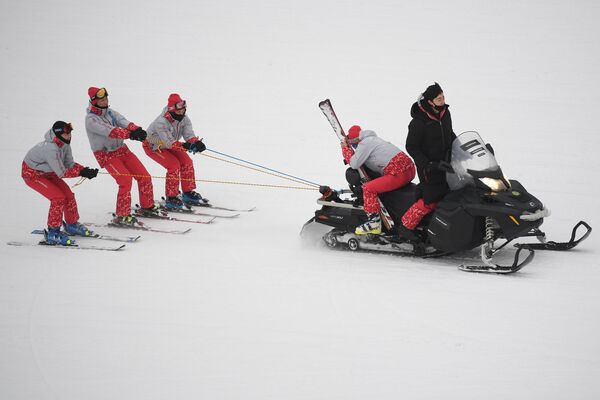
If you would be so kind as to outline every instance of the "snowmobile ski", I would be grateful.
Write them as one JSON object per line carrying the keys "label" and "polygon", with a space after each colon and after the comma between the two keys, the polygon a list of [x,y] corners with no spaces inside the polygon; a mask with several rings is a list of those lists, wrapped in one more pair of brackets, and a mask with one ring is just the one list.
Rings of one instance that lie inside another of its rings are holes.
{"label": "snowmobile ski", "polygon": [[[496,264],[491,261],[491,257],[489,258],[484,255],[484,250],[482,250],[482,259],[485,265],[468,265],[462,264],[457,269],[467,272],[489,273],[498,274],[509,274],[517,272],[532,261],[534,257],[534,250],[527,245],[514,245],[518,247],[514,257],[513,265],[507,266],[503,266]],[[523,249],[529,251],[524,260],[520,262],[520,254]]]}
{"label": "snowmobile ski", "polygon": [[[95,233],[89,236],[71,235],[68,236],[73,236],[77,238],[85,238],[105,240],[111,241],[131,243],[137,242],[142,236],[135,236],[119,237],[110,235],[100,234]],[[36,229],[31,232],[31,234],[35,234],[44,235],[44,230]]]}
{"label": "snowmobile ski", "polygon": [[81,245],[77,243],[70,245],[59,245],[51,244],[43,240],[37,243],[33,243],[14,241],[7,242],[8,245],[17,246],[43,246],[51,248],[69,249],[86,250],[111,251],[118,251],[123,249],[127,246],[125,244],[115,247],[92,246],[86,245]]}
{"label": "snowmobile ski", "polygon": [[[538,235],[538,238],[544,242],[540,243],[533,243],[524,245],[520,245],[516,244],[515,246],[526,246],[533,249],[539,250],[543,250],[566,251],[571,249],[575,247],[584,240],[591,234],[592,230],[591,226],[584,221],[579,221],[574,227],[572,231],[570,240],[566,242],[545,241],[545,235]],[[575,239],[578,230],[581,226],[585,227],[586,231],[579,239]]]}

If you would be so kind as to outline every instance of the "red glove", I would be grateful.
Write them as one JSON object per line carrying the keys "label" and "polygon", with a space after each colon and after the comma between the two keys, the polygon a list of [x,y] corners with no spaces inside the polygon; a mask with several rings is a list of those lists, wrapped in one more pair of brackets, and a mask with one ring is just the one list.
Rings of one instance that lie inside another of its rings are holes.
{"label": "red glove", "polygon": [[348,165],[350,162],[350,160],[353,154],[354,154],[353,150],[349,147],[342,147],[342,151],[344,159]]}

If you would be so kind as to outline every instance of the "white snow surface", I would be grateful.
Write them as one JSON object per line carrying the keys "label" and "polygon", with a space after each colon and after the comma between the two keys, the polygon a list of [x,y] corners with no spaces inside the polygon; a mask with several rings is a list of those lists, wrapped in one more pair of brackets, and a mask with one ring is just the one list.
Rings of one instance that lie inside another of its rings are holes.
{"label": "white snow surface", "polygon": [[[156,228],[194,228],[185,236],[142,233],[142,240],[117,253],[6,246],[8,240],[36,242],[29,230],[45,226],[48,201],[22,183],[20,172],[22,158],[56,120],[71,121],[75,128],[72,145],[76,161],[97,168],[85,134],[84,120],[88,86],[106,86],[112,107],[145,128],[160,112],[170,92],[179,92],[188,102],[188,114],[207,147],[339,189],[345,184],[338,142],[316,104],[329,97],[346,129],[355,122],[404,147],[411,103],[434,80],[442,85],[451,108],[455,131],[477,130],[493,147],[506,175],[519,181],[554,212],[542,226],[551,240],[567,240],[573,225],[582,218],[598,229],[599,126],[597,117],[600,70],[599,2],[595,1],[345,1],[126,1],[22,0],[0,4],[0,105],[2,208],[0,223],[0,399],[579,399],[600,398],[600,272],[597,231],[572,252],[538,252],[532,264],[510,277],[457,271],[458,260],[416,260],[387,255],[340,252],[300,240],[299,231],[315,210],[318,192],[199,182],[199,191],[219,206],[257,207],[257,211],[207,225],[148,221]],[[102,175],[75,188],[82,221],[105,222],[114,208],[117,187],[110,175]],[[196,154],[197,179],[297,185]],[[162,177],[165,171],[143,153],[140,143],[127,143],[154,176]],[[155,197],[164,195],[164,179],[155,178]],[[124,235],[131,231],[95,228],[97,232]]]}

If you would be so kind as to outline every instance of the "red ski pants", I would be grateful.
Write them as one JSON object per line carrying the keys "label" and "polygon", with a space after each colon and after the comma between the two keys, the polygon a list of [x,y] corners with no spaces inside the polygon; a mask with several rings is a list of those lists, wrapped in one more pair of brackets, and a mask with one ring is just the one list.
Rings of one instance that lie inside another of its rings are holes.
{"label": "red ski pants", "polygon": [[159,151],[153,151],[144,145],[144,150],[147,155],[166,169],[167,168],[165,188],[165,193],[167,197],[174,197],[178,195],[180,182],[182,191],[186,192],[196,189],[195,178],[195,174],[193,162],[187,153],[182,151],[170,149],[162,149]]}
{"label": "red ski pants", "polygon": [[402,218],[402,223],[406,228],[411,230],[415,229],[424,217],[435,209],[438,203],[425,204],[423,199],[421,198],[408,209]]}
{"label": "red ski pants", "polygon": [[119,216],[125,216],[131,214],[131,196],[132,178],[137,181],[139,194],[140,206],[144,208],[152,207],[154,202],[152,181],[149,173],[134,153],[128,152],[126,154],[116,157],[110,159],[105,166],[106,169],[116,181],[119,187],[117,198],[116,213]]}
{"label": "red ski pants", "polygon": [[66,183],[55,174],[45,174],[32,179],[24,178],[25,183],[30,187],[51,201],[47,221],[48,227],[54,228],[61,227],[64,213],[64,220],[69,224],[77,222],[79,218],[78,210],[74,194]]}
{"label": "red ski pants", "polygon": [[384,175],[363,184],[364,211],[370,214],[380,212],[381,208],[378,197],[378,193],[383,193],[398,189],[408,184],[414,179],[416,171],[414,165],[410,159],[402,153],[390,161],[384,170]]}

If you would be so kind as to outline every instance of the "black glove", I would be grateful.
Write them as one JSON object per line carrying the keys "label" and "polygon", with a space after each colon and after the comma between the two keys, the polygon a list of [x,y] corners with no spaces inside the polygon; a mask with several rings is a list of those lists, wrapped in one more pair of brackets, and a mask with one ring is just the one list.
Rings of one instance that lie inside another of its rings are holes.
{"label": "black glove", "polygon": [[438,164],[438,169],[444,172],[454,173],[454,170],[450,163],[445,161],[440,161]]}
{"label": "black glove", "polygon": [[439,168],[439,162],[437,161],[432,161],[428,162],[424,169],[426,173],[429,173],[433,171],[437,171]]}
{"label": "black glove", "polygon": [[189,143],[187,142],[183,144],[183,147],[187,150],[193,153],[199,153],[205,150],[206,150],[206,145],[200,140],[193,143]]}
{"label": "black glove", "polygon": [[130,133],[130,139],[133,140],[139,141],[143,141],[146,139],[147,135],[146,131],[144,130],[140,127],[137,128],[137,129],[131,132]]}
{"label": "black glove", "polygon": [[97,169],[85,167],[80,171],[79,176],[91,179],[95,178],[97,175],[99,170]]}

